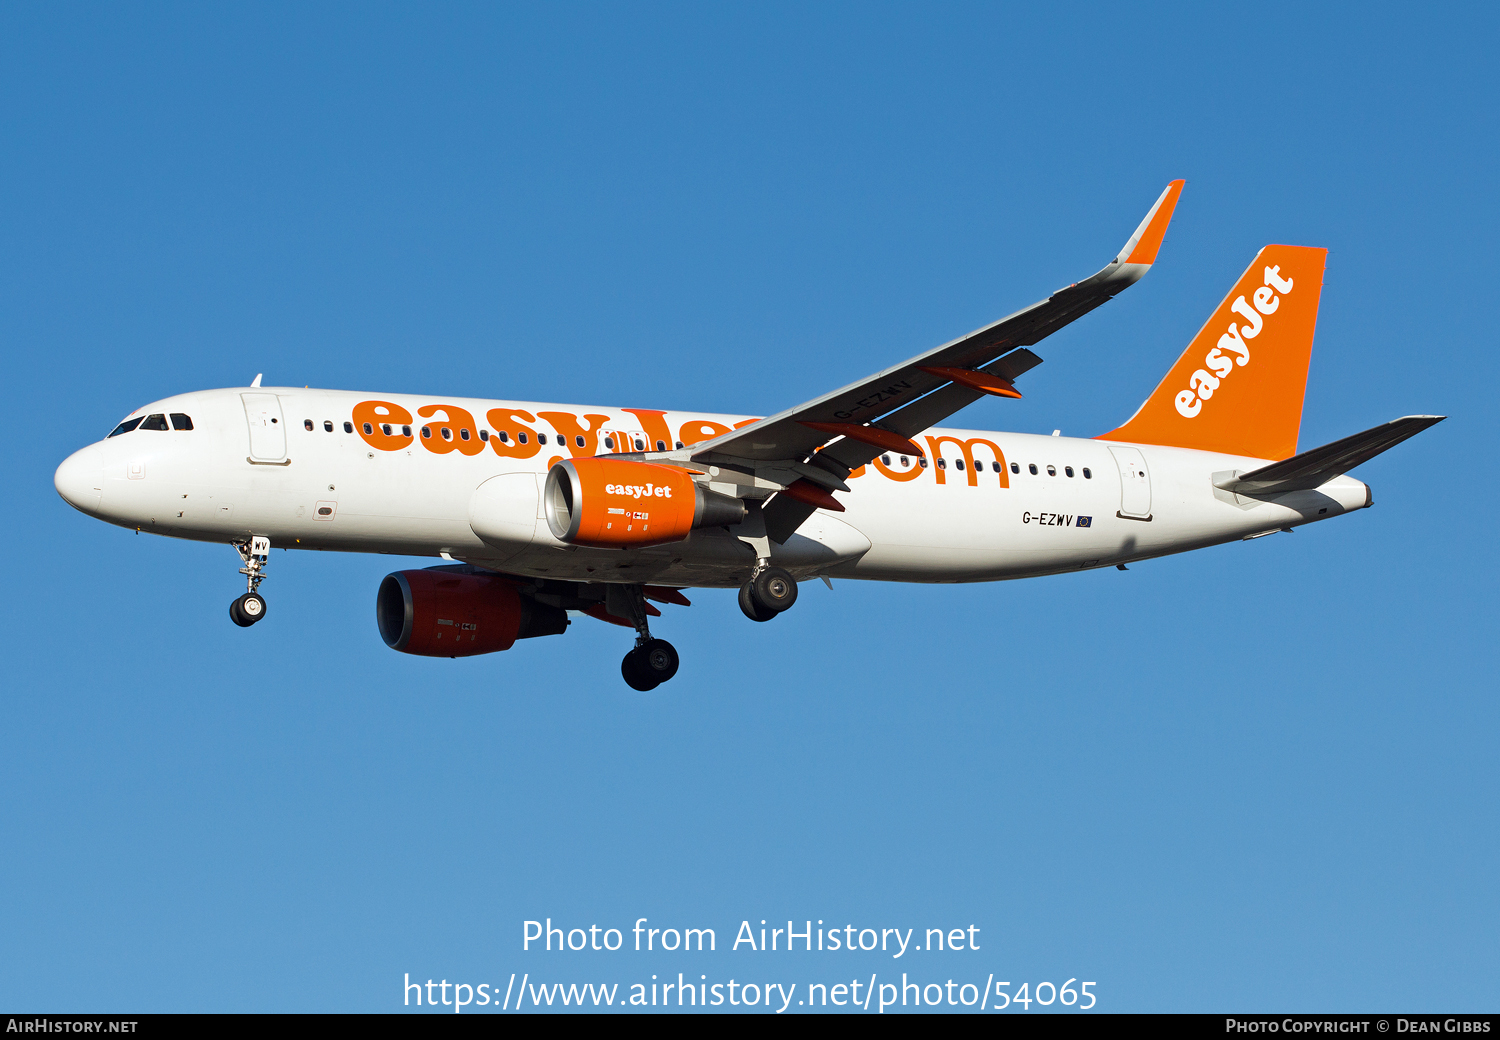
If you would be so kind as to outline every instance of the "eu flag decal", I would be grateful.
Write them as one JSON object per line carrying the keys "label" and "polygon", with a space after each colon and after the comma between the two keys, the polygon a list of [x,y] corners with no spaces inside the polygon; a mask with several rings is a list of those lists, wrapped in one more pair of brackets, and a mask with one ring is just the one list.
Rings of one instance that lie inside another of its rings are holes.
{"label": "eu flag decal", "polygon": [[1081,515],[1076,518],[1075,527],[1080,528],[1084,528],[1091,527],[1092,517],[1090,516],[1081,516]]}

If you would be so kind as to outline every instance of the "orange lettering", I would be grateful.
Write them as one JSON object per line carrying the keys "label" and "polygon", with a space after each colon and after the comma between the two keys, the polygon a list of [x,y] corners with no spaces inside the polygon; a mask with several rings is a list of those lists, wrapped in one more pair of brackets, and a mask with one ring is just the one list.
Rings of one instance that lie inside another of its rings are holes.
{"label": "orange lettering", "polygon": [[[487,420],[494,429],[489,442],[498,456],[516,458],[531,458],[540,452],[540,445],[536,440],[535,431],[528,426],[518,424],[522,421],[532,423],[536,421],[535,416],[525,410],[497,409],[488,410]],[[503,442],[498,431],[505,431],[506,436]],[[525,444],[519,439],[524,435],[526,439]],[[512,423],[517,427],[512,429]]]}
{"label": "orange lettering", "polygon": [[683,424],[679,432],[679,439],[686,445],[692,445],[718,436],[729,431],[730,427],[709,421],[698,421],[694,420]]}
{"label": "orange lettering", "polygon": [[978,474],[972,449],[975,444],[983,444],[989,447],[994,454],[994,460],[999,469],[999,487],[1009,488],[1008,473],[1003,454],[1000,448],[990,440],[983,438],[974,438],[963,440],[947,435],[935,437],[928,435],[926,439],[934,459],[934,469],[937,484],[945,484],[946,470],[936,465],[936,460],[941,458],[941,444],[950,443],[958,446],[962,452],[969,486],[973,487],[978,486]]}
{"label": "orange lettering", "polygon": [[648,447],[653,447],[659,451],[671,451],[674,447],[670,431],[664,419],[665,412],[659,410],[637,409],[626,408],[621,410],[637,416],[643,429],[651,443]]}
{"label": "orange lettering", "polygon": [[[412,416],[407,410],[394,403],[381,401],[364,401],[355,406],[352,415],[356,428],[363,440],[372,447],[384,451],[396,451],[409,446],[413,438],[410,434],[402,433],[398,427],[412,423]],[[387,425],[391,430],[390,434],[385,432]]]}
{"label": "orange lettering", "polygon": [[906,482],[914,479],[921,475],[924,470],[913,460],[908,470],[904,472],[893,469],[884,464],[878,455],[872,462],[876,470],[882,475],[894,481],[901,482]]}
{"label": "orange lettering", "polygon": [[[551,424],[573,456],[592,456],[597,453],[600,427],[610,419],[607,415],[589,413],[584,415],[584,419],[589,423],[590,429],[584,429],[574,414],[563,412],[541,412],[537,415]],[[576,439],[581,436],[584,440],[584,444],[579,446]]]}
{"label": "orange lettering", "polygon": [[475,422],[471,414],[464,409],[450,405],[427,405],[418,409],[418,415],[423,418],[430,418],[441,412],[443,416],[441,422],[424,425],[422,438],[423,446],[435,454],[446,454],[456,450],[467,456],[476,455],[484,450],[484,443],[479,440]]}

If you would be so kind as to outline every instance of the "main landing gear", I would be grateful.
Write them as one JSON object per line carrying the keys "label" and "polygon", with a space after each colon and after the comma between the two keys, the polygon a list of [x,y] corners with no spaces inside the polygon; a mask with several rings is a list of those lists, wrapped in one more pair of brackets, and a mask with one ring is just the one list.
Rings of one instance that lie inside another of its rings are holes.
{"label": "main landing gear", "polygon": [[798,591],[797,583],[790,573],[783,568],[771,566],[759,570],[740,590],[738,599],[740,608],[748,618],[758,622],[766,622],[788,609],[796,602]]}
{"label": "main landing gear", "polygon": [[269,538],[257,536],[244,543],[233,543],[245,564],[239,572],[247,576],[247,593],[234,600],[230,605],[229,612],[231,620],[240,627],[249,627],[264,618],[267,608],[266,601],[258,593],[259,584],[264,580],[270,547]]}
{"label": "main landing gear", "polygon": [[625,682],[635,690],[646,692],[671,679],[679,668],[679,658],[675,648],[667,641],[651,637],[643,590],[640,584],[612,584],[607,587],[606,610],[617,617],[628,618],[637,630],[636,646],[622,659],[621,672]]}

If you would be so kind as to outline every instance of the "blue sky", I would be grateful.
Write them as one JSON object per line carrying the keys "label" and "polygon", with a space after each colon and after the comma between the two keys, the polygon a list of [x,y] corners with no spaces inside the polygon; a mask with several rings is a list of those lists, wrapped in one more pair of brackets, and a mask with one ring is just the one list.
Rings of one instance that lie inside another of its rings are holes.
{"label": "blue sky", "polygon": [[[555,982],[749,978],[828,983],[904,971],[921,980],[1096,981],[1100,1010],[1493,1010],[1500,995],[1497,799],[1494,266],[1497,17],[1489,7],[1009,8],[998,5],[52,6],[0,11],[0,302],[14,445],[4,456],[4,754],[0,756],[0,1006],[41,1010],[397,1010],[403,976],[503,985],[512,972]],[[266,383],[765,413],[813,396],[1023,306],[1099,268],[1174,177],[1188,183],[1157,265],[1133,290],[1046,342],[1023,401],[984,402],[963,413],[963,426],[1095,435],[1132,413],[1261,244],[1282,241],[1331,249],[1301,436],[1304,449],[1406,413],[1452,418],[1356,472],[1374,487],[1375,509],[1275,537],[1097,573],[978,587],[812,584],[785,618],[755,626],[724,592],[700,592],[658,625],[684,654],[680,677],[649,696],[619,682],[622,630],[581,621],[565,636],[462,662],[407,658],[383,647],[370,608],[392,558],[275,554],[266,623],[242,632],[224,614],[240,583],[231,549],[136,536],[77,514],[52,491],[55,465],[144,402],[188,389]],[[741,920],[979,929],[980,951],[880,956],[726,951]],[[575,926],[713,926],[716,955],[522,952],[522,920],[549,918]]]}

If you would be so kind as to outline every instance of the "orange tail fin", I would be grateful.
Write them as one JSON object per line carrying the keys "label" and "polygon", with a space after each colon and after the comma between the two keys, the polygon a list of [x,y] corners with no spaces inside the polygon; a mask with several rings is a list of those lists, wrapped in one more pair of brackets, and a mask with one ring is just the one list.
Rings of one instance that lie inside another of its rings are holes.
{"label": "orange tail fin", "polygon": [[1327,252],[1321,248],[1267,245],[1259,254],[1145,403],[1128,422],[1099,439],[1182,447],[1279,461],[1295,454]]}

